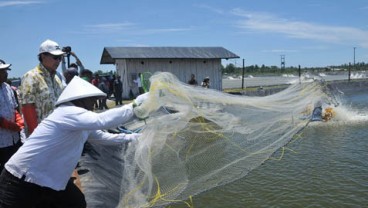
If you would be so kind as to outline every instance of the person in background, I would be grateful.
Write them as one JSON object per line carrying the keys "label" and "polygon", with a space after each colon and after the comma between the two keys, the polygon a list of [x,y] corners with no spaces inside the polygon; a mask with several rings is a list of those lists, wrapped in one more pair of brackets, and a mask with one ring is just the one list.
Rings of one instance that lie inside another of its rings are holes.
{"label": "person in background", "polygon": [[89,70],[89,69],[85,69],[81,71],[80,77],[85,80],[91,83],[93,78],[93,74],[92,71]]}
{"label": "person in background", "polygon": [[[62,50],[64,53],[64,55],[62,57],[61,67],[62,69],[62,73],[60,73],[57,71],[56,73],[60,80],[61,80],[64,87],[67,85],[66,76],[65,78],[65,73],[69,73],[67,72],[66,71],[70,68],[76,68],[79,75],[84,69],[84,67],[82,63],[75,53],[76,52],[71,51],[71,47],[69,46],[65,46],[67,47],[63,47]],[[70,59],[70,56],[72,56],[75,58],[76,62],[74,63],[69,63]],[[65,58],[69,59],[68,60],[68,64],[66,63]],[[79,72],[78,70],[79,68]]]}
{"label": "person in background", "polygon": [[[14,93],[14,96],[16,100],[17,106],[17,111],[20,112],[21,112],[20,110],[19,95],[19,90],[14,86],[12,86],[12,81],[9,79],[7,79],[6,83],[7,81],[7,83],[12,89]],[[0,62],[2,61],[1,59]]]}
{"label": "person in background", "polygon": [[[103,92],[107,94],[108,94],[108,87],[107,82],[108,82],[105,77],[102,77],[99,82],[98,88]],[[102,110],[105,108],[106,109],[108,109],[107,102],[107,97],[103,97],[99,99],[99,109]]]}
{"label": "person in background", "polygon": [[[66,53],[65,50],[67,47],[65,47],[63,48],[65,53],[64,55],[62,59],[62,66],[61,64],[63,75],[68,68],[72,67],[76,68],[78,73],[81,74],[82,72],[85,68],[81,61],[80,60],[77,56],[75,52],[71,51],[69,52],[67,49]],[[73,56],[75,58],[76,62],[74,63],[70,63],[70,65],[68,66],[66,66],[67,64],[65,60],[65,57],[68,57]]]}
{"label": "person in background", "polygon": [[144,93],[144,90],[142,84],[141,75],[142,77],[141,73],[138,73],[138,75],[136,79],[132,81],[135,82],[137,84],[138,88],[139,95]]}
{"label": "person in background", "polygon": [[84,145],[87,140],[94,140],[99,142],[120,144],[137,140],[140,135],[139,133],[127,134],[123,133],[117,134],[108,133],[101,130],[115,127],[129,121],[135,116],[135,112],[134,108],[138,107],[149,97],[149,93],[139,96],[133,103],[117,108],[111,109],[101,113],[92,112],[94,103],[99,97],[106,97],[106,94],[88,82],[76,76],[75,76],[62,93],[56,103],[56,109],[38,125],[34,132],[18,151],[10,158],[0,176],[0,207],[34,207],[45,203],[44,199],[47,199],[47,204],[51,207],[78,207],[83,208],[87,206],[84,195],[78,187],[70,180],[70,176],[77,164],[82,152]]}
{"label": "person in background", "polygon": [[198,84],[197,80],[196,79],[194,74],[191,74],[191,78],[188,82],[189,85],[192,85],[197,86]]}
{"label": "person in background", "polygon": [[108,86],[108,99],[110,99],[110,98],[114,92],[114,82],[116,79],[115,75],[110,75],[107,80]]}
{"label": "person in background", "polygon": [[[92,84],[98,88],[99,88],[100,78],[98,73],[95,73],[94,77],[91,82]],[[99,109],[100,108],[99,103],[96,99],[95,108],[95,109]]]}
{"label": "person in background", "polygon": [[121,80],[121,76],[118,75],[116,79],[114,81],[113,86],[115,101],[116,106],[119,105],[123,105],[122,98],[123,88]]}
{"label": "person in background", "polygon": [[201,86],[205,88],[209,88],[210,86],[210,81],[209,77],[207,77],[202,81]]}
{"label": "person in background", "polygon": [[8,75],[8,70],[12,70],[9,68],[12,64],[7,64],[2,60],[0,60],[0,173],[3,169],[5,164],[9,159],[18,149],[22,144],[20,134],[21,131],[24,127],[24,122],[22,117],[17,109],[18,106],[13,89],[6,83]]}
{"label": "person in background", "polygon": [[74,78],[72,77],[77,76],[79,75],[78,73],[78,69],[74,67],[69,67],[69,68],[65,70],[63,76],[64,74],[66,84],[70,84],[68,83]]}
{"label": "person in background", "polygon": [[22,111],[27,128],[26,134],[30,135],[39,123],[53,111],[55,104],[63,89],[62,83],[58,76],[54,76],[64,53],[56,42],[50,40],[46,40],[40,45],[38,57],[40,63],[34,68],[23,75],[20,88],[20,92],[22,105]]}

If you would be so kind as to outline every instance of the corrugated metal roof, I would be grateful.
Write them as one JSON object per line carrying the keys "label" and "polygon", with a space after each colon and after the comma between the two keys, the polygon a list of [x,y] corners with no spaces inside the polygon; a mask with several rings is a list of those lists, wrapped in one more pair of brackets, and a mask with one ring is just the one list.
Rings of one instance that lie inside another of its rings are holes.
{"label": "corrugated metal roof", "polygon": [[233,53],[222,47],[105,47],[101,59],[100,64],[114,64],[116,59],[154,59],[169,58],[174,59],[178,58],[183,59],[224,59],[239,58],[239,56]]}

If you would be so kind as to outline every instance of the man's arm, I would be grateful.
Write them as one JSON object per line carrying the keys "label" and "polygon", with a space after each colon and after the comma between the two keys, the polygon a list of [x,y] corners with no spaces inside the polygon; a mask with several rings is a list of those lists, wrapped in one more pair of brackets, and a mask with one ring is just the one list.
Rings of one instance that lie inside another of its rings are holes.
{"label": "man's arm", "polygon": [[85,68],[80,60],[74,52],[71,52],[71,55],[75,58],[76,62],[77,66],[78,64],[79,69],[79,73],[80,75]]}
{"label": "man's arm", "polygon": [[0,117],[0,128],[2,128],[17,132],[21,131],[24,127],[24,124],[23,119],[19,113],[17,109],[15,109],[15,121],[11,121],[6,119],[2,117]]}
{"label": "man's arm", "polygon": [[28,135],[30,135],[34,130],[37,126],[38,125],[36,109],[35,105],[32,103],[28,103],[30,104],[23,104],[22,107],[22,112],[28,128]]}
{"label": "man's arm", "polygon": [[66,65],[65,56],[62,56],[62,61],[61,66],[62,70],[62,74],[64,74],[66,70]]}

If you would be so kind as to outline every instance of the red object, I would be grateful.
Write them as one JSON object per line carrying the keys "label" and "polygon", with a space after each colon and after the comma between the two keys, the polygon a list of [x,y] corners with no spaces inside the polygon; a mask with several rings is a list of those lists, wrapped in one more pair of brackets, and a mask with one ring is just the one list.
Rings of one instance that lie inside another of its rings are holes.
{"label": "red object", "polygon": [[28,133],[31,134],[37,126],[38,124],[37,119],[37,115],[35,106],[32,104],[26,104],[22,106],[22,110],[24,118],[24,119],[26,122],[28,129]]}
{"label": "red object", "polygon": [[22,130],[24,127],[24,121],[20,113],[16,110],[15,115],[15,122]]}

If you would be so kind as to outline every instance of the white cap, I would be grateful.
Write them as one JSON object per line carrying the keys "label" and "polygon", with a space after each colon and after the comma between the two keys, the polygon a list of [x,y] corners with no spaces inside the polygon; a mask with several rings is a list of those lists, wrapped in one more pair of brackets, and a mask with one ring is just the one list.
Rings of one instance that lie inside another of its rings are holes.
{"label": "white cap", "polygon": [[0,69],[4,69],[11,70],[9,67],[11,66],[11,64],[7,64],[2,60],[0,58]]}
{"label": "white cap", "polygon": [[47,39],[47,40],[43,42],[40,46],[39,50],[39,54],[44,53],[50,53],[50,54],[58,56],[64,54],[64,52],[63,52],[58,44],[58,43],[55,42],[51,40]]}
{"label": "white cap", "polygon": [[88,82],[77,76],[74,76],[70,83],[65,88],[55,104],[56,106],[66,102],[83,98],[92,97],[106,97],[106,94],[92,84]]}

